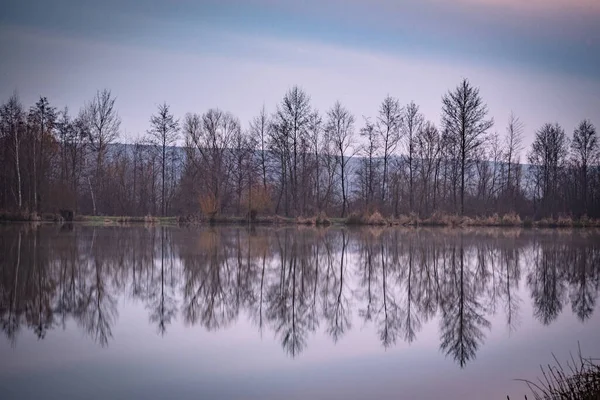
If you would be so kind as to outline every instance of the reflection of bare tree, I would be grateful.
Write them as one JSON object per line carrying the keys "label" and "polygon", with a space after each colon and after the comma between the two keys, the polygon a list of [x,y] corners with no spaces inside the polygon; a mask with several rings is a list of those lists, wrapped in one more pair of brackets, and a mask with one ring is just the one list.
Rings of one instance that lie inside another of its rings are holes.
{"label": "reflection of bare tree", "polygon": [[358,245],[359,247],[359,283],[362,289],[359,295],[358,299],[364,306],[359,309],[359,315],[367,322],[371,321],[376,311],[377,304],[379,300],[377,292],[377,287],[379,284],[377,280],[378,276],[378,272],[376,267],[378,256],[375,251],[374,239],[374,235],[369,232],[364,232],[365,234],[360,237]]}
{"label": "reflection of bare tree", "polygon": [[199,322],[208,330],[215,330],[227,326],[237,315],[237,308],[235,304],[235,294],[232,289],[235,285],[228,255],[230,247],[221,242],[220,232],[213,230],[200,232],[197,248],[186,248],[181,256],[184,268],[185,281],[184,290],[184,318],[186,322],[193,325]]}
{"label": "reflection of bare tree", "polygon": [[544,324],[547,325],[556,319],[561,312],[566,291],[564,279],[565,276],[564,271],[565,265],[561,265],[561,252],[560,245],[552,242],[549,246],[546,241],[542,241],[533,247],[533,266],[527,277],[527,283],[531,290],[531,295],[533,302],[534,312],[534,316]]}
{"label": "reflection of bare tree", "polygon": [[108,268],[105,254],[109,254],[109,248],[104,240],[100,241],[103,237],[97,241],[101,242],[96,244],[96,232],[94,229],[88,263],[91,269],[91,272],[88,277],[89,281],[82,299],[82,303],[78,307],[76,314],[80,323],[90,336],[102,346],[106,346],[112,337],[112,326],[116,320],[118,315],[116,299],[112,293],[109,283],[107,281]]}
{"label": "reflection of bare tree", "polygon": [[31,326],[36,335],[39,339],[43,339],[48,331],[52,326],[54,322],[52,306],[52,296],[54,288],[54,283],[48,273],[47,265],[48,259],[46,253],[38,254],[40,252],[44,252],[47,246],[38,246],[39,236],[39,230],[35,229],[33,233],[32,249],[33,259],[33,264],[31,270],[31,275],[28,276],[28,281],[27,286],[31,293],[28,297],[31,301],[26,304],[26,318],[29,326]]}
{"label": "reflection of bare tree", "polygon": [[515,331],[520,322],[520,315],[519,311],[521,302],[521,299],[518,294],[518,284],[521,278],[520,261],[520,250],[513,241],[506,246],[502,247],[500,251],[501,263],[501,295],[504,301],[504,307],[507,325],[510,333]]}
{"label": "reflection of bare tree", "polygon": [[351,326],[350,315],[350,302],[345,290],[347,284],[344,279],[346,272],[345,263],[347,255],[348,237],[345,230],[341,230],[341,247],[339,265],[339,271],[336,271],[335,264],[335,259],[331,253],[331,247],[326,248],[328,252],[327,261],[327,268],[323,293],[324,297],[323,302],[323,315],[327,322],[327,331],[336,343]]}
{"label": "reflection of bare tree", "polygon": [[[7,261],[3,260],[2,278],[10,284],[0,286],[0,320],[2,325],[2,329],[13,346],[15,345],[20,326],[19,322],[20,318],[18,314],[18,309],[17,305],[20,267],[21,267],[21,255],[22,233],[20,229],[17,234],[16,255],[16,260],[14,264],[14,268],[10,268],[8,261],[12,258],[7,256]],[[2,249],[6,252],[3,254],[13,254],[13,248],[9,249]]]}
{"label": "reflection of bare tree", "polygon": [[[362,320],[373,327],[384,347],[392,346],[400,337],[409,343],[418,338],[422,324],[433,318],[439,318],[442,350],[463,366],[473,358],[484,341],[489,316],[503,308],[509,331],[517,330],[523,290],[529,290],[536,318],[547,325],[554,321],[569,299],[572,311],[583,323],[592,315],[600,288],[600,264],[597,233],[570,233],[493,230],[370,229],[358,231],[334,228],[322,229],[288,227],[272,229],[234,227],[210,228],[125,227],[93,227],[78,225],[63,230],[49,225],[0,227],[0,327],[14,346],[18,334],[25,326],[41,338],[60,325],[66,329],[71,318],[101,346],[108,345],[118,316],[118,299],[125,295],[147,307],[150,321],[162,335],[180,311],[183,322],[198,324],[209,330],[218,330],[235,321],[241,313],[249,316],[259,329],[272,331],[287,353],[295,357],[308,346],[309,336],[324,322],[324,330],[336,342],[351,328],[352,305]],[[520,285],[526,275],[526,286]]]}
{"label": "reflection of bare tree", "polygon": [[484,310],[477,298],[474,278],[474,274],[465,263],[465,257],[463,243],[461,236],[458,251],[455,247],[451,249],[449,264],[444,278],[446,282],[442,300],[441,335],[441,349],[448,355],[452,355],[462,368],[467,362],[475,357],[478,347],[483,343],[485,336],[483,329],[491,326],[489,322],[484,316]]}
{"label": "reflection of bare tree", "polygon": [[150,307],[151,311],[150,316],[150,321],[157,324],[158,331],[161,335],[165,334],[167,325],[169,325],[176,316],[177,308],[177,303],[173,296],[172,291],[173,287],[169,283],[166,269],[165,260],[168,256],[168,263],[172,272],[173,266],[173,261],[170,252],[167,252],[165,240],[166,229],[161,226],[160,231],[161,240],[160,245],[160,290],[158,295],[152,296]]}
{"label": "reflection of bare tree", "polygon": [[583,322],[590,318],[593,312],[600,287],[600,272],[598,268],[600,264],[599,253],[598,249],[596,245],[592,245],[587,247],[576,247],[569,250],[567,254],[569,259],[566,265],[570,267],[569,276],[570,289],[569,296],[571,303],[573,313]]}
{"label": "reflection of bare tree", "polygon": [[408,241],[407,252],[407,268],[402,270],[407,274],[404,278],[406,291],[404,296],[406,304],[404,311],[403,335],[405,340],[410,343],[414,341],[417,333],[421,328],[421,317],[417,308],[416,295],[416,274],[414,264],[415,251],[413,237],[410,237]]}
{"label": "reflection of bare tree", "polygon": [[280,336],[283,348],[293,357],[297,355],[305,348],[307,335],[310,330],[309,319],[309,304],[307,300],[306,281],[311,279],[305,275],[310,274],[301,259],[308,255],[301,253],[302,239],[306,237],[300,236],[298,240],[294,240],[287,229],[284,233],[283,243],[279,236],[277,242],[279,253],[279,261],[278,280],[272,283],[268,291],[268,306],[267,315],[269,320],[273,323],[276,334]]}

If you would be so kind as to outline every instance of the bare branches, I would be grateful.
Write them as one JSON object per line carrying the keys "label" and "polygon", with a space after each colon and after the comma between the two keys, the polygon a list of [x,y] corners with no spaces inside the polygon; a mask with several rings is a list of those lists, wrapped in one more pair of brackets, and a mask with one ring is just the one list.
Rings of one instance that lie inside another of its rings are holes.
{"label": "bare branches", "polygon": [[476,152],[485,141],[487,130],[493,126],[493,119],[486,119],[488,110],[479,94],[479,89],[472,86],[465,78],[456,89],[447,93],[442,99],[442,124],[447,133],[447,137],[451,140],[458,150],[459,154],[461,184],[460,189],[461,200],[460,205],[460,214],[464,213],[465,180],[468,166],[472,161]]}

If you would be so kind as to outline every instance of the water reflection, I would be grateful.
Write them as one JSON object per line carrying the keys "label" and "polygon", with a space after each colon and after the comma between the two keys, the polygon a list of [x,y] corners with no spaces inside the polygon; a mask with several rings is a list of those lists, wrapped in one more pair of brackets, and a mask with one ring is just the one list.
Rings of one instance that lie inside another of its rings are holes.
{"label": "water reflection", "polygon": [[213,331],[234,325],[239,318],[249,318],[260,332],[273,333],[289,356],[298,356],[310,343],[310,336],[321,331],[335,343],[356,325],[372,325],[382,346],[390,347],[401,341],[409,343],[417,340],[426,322],[437,321],[440,349],[462,367],[475,358],[491,329],[490,317],[502,312],[507,330],[513,333],[527,316],[520,313],[524,301],[532,303],[534,319],[549,326],[568,308],[583,323],[593,315],[600,284],[600,234],[591,231],[445,230],[279,228],[275,229],[217,228],[117,227],[65,226],[0,226],[0,321],[3,333],[14,346],[21,331],[30,329],[41,340],[72,320],[100,346],[108,346],[119,318],[119,304],[126,299],[144,303],[149,321],[160,335],[166,335],[174,320]]}

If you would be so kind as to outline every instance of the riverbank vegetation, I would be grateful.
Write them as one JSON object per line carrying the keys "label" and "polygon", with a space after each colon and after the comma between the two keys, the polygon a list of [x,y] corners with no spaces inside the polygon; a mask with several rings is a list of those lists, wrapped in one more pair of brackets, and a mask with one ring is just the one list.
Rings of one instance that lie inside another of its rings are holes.
{"label": "riverbank vegetation", "polygon": [[583,357],[580,350],[576,359],[574,356],[564,365],[554,357],[556,365],[541,366],[541,372],[542,376],[536,381],[523,380],[527,385],[531,391],[535,400],[565,399],[572,400],[593,400],[600,399],[600,365],[598,359],[588,358]]}
{"label": "riverbank vegetation", "polygon": [[[360,120],[339,101],[327,110],[316,110],[308,93],[294,85],[270,111],[263,107],[246,126],[231,113],[217,108],[176,117],[167,103],[162,103],[149,119],[147,132],[124,138],[115,95],[108,90],[98,91],[79,111],[59,110],[44,96],[27,110],[16,93],[0,105],[0,210],[5,210],[0,219],[43,220],[55,214],[70,220],[79,215],[93,215],[105,220],[119,219],[123,222],[150,222],[159,216],[186,221],[325,224],[334,223],[385,225],[587,226],[595,218],[600,218],[600,187],[599,148],[596,129],[588,119],[567,130],[552,121],[539,127],[525,125],[515,114],[507,115],[506,123],[493,120],[478,88],[465,79],[441,97],[442,118],[439,124],[429,121],[414,102],[403,103],[395,97],[385,96],[376,114]],[[530,148],[525,152],[524,137],[534,138]]]}

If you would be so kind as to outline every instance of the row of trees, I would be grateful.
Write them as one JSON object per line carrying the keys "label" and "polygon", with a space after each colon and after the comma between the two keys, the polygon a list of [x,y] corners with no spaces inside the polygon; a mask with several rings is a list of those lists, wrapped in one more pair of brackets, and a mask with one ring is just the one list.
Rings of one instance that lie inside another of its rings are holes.
{"label": "row of trees", "polygon": [[144,304],[150,324],[162,335],[174,324],[198,325],[212,331],[230,327],[242,315],[248,316],[260,331],[271,332],[289,354],[295,357],[305,348],[314,332],[322,332],[337,342],[354,326],[367,327],[384,347],[416,340],[427,323],[438,320],[440,348],[464,367],[486,341],[494,315],[503,321],[493,329],[518,330],[530,302],[533,316],[540,324],[551,324],[564,312],[572,313],[582,324],[592,316],[600,289],[599,242],[595,234],[582,231],[566,238],[557,232],[534,235],[527,232],[438,231],[364,230],[301,230],[289,229],[254,231],[243,229],[196,230],[159,228],[111,229],[111,233],[87,226],[76,226],[77,233],[60,234],[54,226],[26,227],[0,230],[0,248],[7,262],[0,274],[0,328],[14,344],[20,331],[32,330],[41,338],[72,320],[101,345],[108,345],[119,316],[119,304],[124,301]]}
{"label": "row of trees", "polygon": [[1,176],[0,208],[41,212],[69,208],[81,213],[141,215],[193,214],[201,210],[204,215],[273,213],[291,216],[326,214],[345,216],[350,212],[380,212],[386,215],[413,213],[426,217],[438,211],[474,215],[514,212],[537,218],[562,214],[600,216],[600,190],[599,149],[596,128],[586,119],[577,126],[570,138],[559,124],[547,123],[535,132],[535,140],[522,165],[524,124],[511,113],[503,136],[492,130],[494,125],[478,89],[465,80],[443,96],[441,125],[428,121],[413,101],[403,106],[397,98],[386,96],[375,117],[363,117],[360,123],[339,101],[323,114],[311,106],[310,96],[299,87],[293,86],[271,114],[264,106],[245,130],[234,114],[215,108],[202,114],[190,113],[178,120],[165,102],[150,119],[147,132],[126,145],[119,144],[120,120],[111,91],[100,91],[73,118],[66,108],[59,112],[43,97],[27,112],[15,94],[0,106]]}

